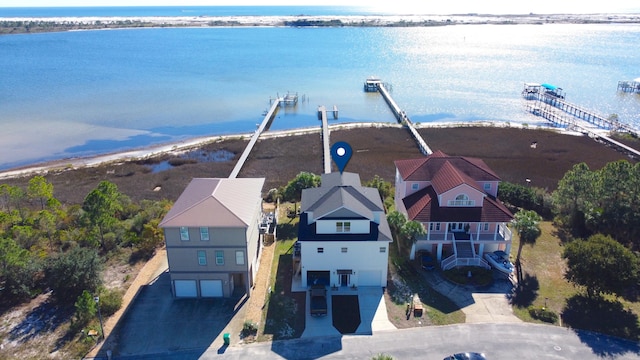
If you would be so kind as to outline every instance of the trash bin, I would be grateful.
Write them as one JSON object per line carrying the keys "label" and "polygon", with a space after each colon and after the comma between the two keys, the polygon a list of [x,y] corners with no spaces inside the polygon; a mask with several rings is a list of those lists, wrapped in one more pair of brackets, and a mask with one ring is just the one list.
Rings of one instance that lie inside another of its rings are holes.
{"label": "trash bin", "polygon": [[224,333],[223,335],[224,345],[230,345],[230,334],[228,333]]}

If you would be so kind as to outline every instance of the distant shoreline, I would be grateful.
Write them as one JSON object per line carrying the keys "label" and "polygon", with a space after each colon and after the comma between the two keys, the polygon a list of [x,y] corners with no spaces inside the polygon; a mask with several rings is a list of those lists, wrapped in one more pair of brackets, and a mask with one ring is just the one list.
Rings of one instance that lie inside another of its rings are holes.
{"label": "distant shoreline", "polygon": [[534,24],[538,25],[553,24],[640,24],[640,14],[629,14],[625,13],[611,14],[601,14],[543,14],[509,15],[474,14],[428,15],[300,15],[282,16],[211,16],[101,17],[12,17],[0,18],[0,34],[8,34],[54,32],[64,31],[133,28],[186,27],[417,27],[463,25],[509,25]]}

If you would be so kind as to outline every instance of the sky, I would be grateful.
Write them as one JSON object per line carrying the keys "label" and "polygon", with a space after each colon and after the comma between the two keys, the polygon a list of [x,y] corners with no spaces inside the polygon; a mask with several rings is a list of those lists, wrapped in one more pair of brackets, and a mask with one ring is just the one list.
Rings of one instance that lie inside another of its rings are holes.
{"label": "sky", "polygon": [[640,0],[619,0],[597,1],[573,0],[541,0],[529,1],[507,0],[0,0],[0,7],[44,7],[67,6],[206,6],[229,5],[237,6],[242,5],[312,5],[335,6],[335,5],[372,7],[386,12],[426,14],[483,13],[503,14],[549,13],[609,13],[628,12],[640,13]]}

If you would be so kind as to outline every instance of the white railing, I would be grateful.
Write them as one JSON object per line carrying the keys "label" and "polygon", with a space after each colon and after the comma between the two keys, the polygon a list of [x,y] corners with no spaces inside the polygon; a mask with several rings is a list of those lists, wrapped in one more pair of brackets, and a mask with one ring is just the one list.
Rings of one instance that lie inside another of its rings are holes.
{"label": "white railing", "polygon": [[482,267],[486,269],[490,269],[491,268],[487,261],[477,256],[473,258],[459,258],[458,259],[456,255],[452,255],[446,259],[441,262],[441,266],[442,270],[448,270],[456,267],[463,266],[477,266]]}
{"label": "white railing", "polygon": [[455,207],[471,207],[475,206],[475,200],[449,200],[448,202],[448,206]]}

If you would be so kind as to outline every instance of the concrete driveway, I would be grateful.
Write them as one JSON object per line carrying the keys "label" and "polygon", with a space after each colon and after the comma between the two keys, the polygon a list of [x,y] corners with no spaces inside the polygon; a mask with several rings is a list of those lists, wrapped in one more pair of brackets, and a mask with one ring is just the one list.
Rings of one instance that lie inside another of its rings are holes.
{"label": "concrete driveway", "polygon": [[446,280],[439,274],[436,271],[424,273],[424,277],[434,289],[450,299],[459,306],[466,316],[466,323],[518,323],[522,321],[513,314],[512,306],[509,302],[509,298],[514,288],[514,284],[510,279],[498,274],[495,275],[493,284],[487,287],[479,288],[454,284]]}

